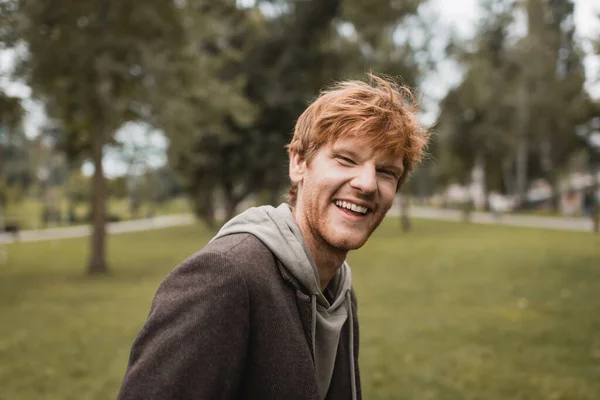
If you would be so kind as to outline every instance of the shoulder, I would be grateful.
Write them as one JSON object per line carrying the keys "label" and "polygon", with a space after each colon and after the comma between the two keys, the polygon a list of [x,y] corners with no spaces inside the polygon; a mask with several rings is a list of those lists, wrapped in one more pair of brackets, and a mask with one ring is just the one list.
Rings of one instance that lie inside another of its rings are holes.
{"label": "shoulder", "polygon": [[253,235],[249,233],[237,233],[218,238],[210,242],[196,254],[207,253],[216,253],[221,254],[231,259],[237,260],[242,259],[251,262],[257,259],[261,259],[267,257],[272,257],[272,253],[266,245]]}
{"label": "shoulder", "polygon": [[[210,244],[186,259],[170,272],[157,288],[151,305],[149,318],[154,322],[152,326],[161,324],[178,325],[186,327],[208,320],[217,319],[225,313],[230,320],[244,321],[246,317],[246,312],[249,308],[250,293],[247,280],[239,265],[226,249],[235,250],[235,244],[228,245],[223,249]],[[194,316],[189,318],[183,316]]]}
{"label": "shoulder", "polygon": [[220,262],[230,263],[234,265],[242,265],[246,268],[258,267],[267,263],[275,263],[276,261],[273,254],[266,245],[253,235],[248,233],[237,233],[215,239],[187,259],[184,263],[194,265],[203,264],[212,260]]}
{"label": "shoulder", "polygon": [[243,278],[254,276],[258,273],[262,275],[265,270],[276,270],[277,260],[269,248],[253,235],[248,233],[238,233],[215,239],[193,254],[180,264],[172,273],[196,276],[205,279],[207,275],[233,275]]}

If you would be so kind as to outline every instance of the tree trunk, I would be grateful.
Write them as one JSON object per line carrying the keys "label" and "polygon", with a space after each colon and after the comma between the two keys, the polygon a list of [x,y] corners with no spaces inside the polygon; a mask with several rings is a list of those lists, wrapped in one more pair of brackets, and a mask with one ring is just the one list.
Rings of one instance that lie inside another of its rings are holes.
{"label": "tree trunk", "polygon": [[68,197],[68,206],[67,217],[68,225],[73,225],[77,223],[76,210],[76,202],[71,194]]}
{"label": "tree trunk", "polygon": [[521,83],[518,90],[519,97],[518,101],[519,105],[517,127],[517,142],[516,165],[516,208],[518,209],[523,207],[527,199],[528,173],[527,169],[528,163],[529,141],[528,141],[529,111],[528,96],[526,84]]}
{"label": "tree trunk", "polygon": [[199,188],[195,195],[194,207],[195,211],[197,217],[201,218],[206,224],[208,228],[212,230],[216,228],[216,215],[214,205],[214,200],[212,190],[208,190],[204,188]]}
{"label": "tree trunk", "polygon": [[558,184],[558,178],[554,176],[551,175],[548,180],[550,181],[551,193],[550,205],[551,209],[552,212],[557,214],[560,210],[560,190]]}
{"label": "tree trunk", "polygon": [[232,182],[224,182],[223,185],[224,207],[224,222],[228,221],[235,216],[235,213],[239,204],[251,193],[251,189],[246,189],[242,191],[238,191],[237,194]]}
{"label": "tree trunk", "polygon": [[592,186],[593,190],[592,195],[592,205],[591,209],[593,224],[593,230],[596,234],[600,233],[600,202],[597,197],[597,194],[600,189],[600,177],[598,177],[600,170],[592,170],[593,175],[593,179],[594,185]]}
{"label": "tree trunk", "polygon": [[230,195],[226,195],[225,201],[224,218],[224,222],[226,222],[233,218],[240,200],[234,196]]}
{"label": "tree trunk", "polygon": [[463,204],[462,214],[462,218],[463,222],[471,222],[472,214],[474,206],[474,203],[472,198],[470,194],[466,200]]}
{"label": "tree trunk", "polygon": [[490,193],[486,186],[486,188],[483,193],[484,202],[484,206],[483,208],[485,212],[490,212],[491,210],[490,197]]}
{"label": "tree trunk", "polygon": [[600,233],[600,213],[599,208],[597,200],[592,208],[593,216],[593,232],[597,234]]}
{"label": "tree trunk", "polygon": [[281,196],[280,191],[277,189],[269,189],[268,194],[268,204],[274,206],[272,207],[276,207],[284,201]]}
{"label": "tree trunk", "polygon": [[505,157],[502,162],[501,168],[502,170],[502,180],[504,188],[504,193],[513,194],[516,192],[515,186],[515,177],[512,172],[513,160],[509,157]]}
{"label": "tree trunk", "polygon": [[108,267],[106,263],[106,234],[105,230],[106,220],[106,186],[103,173],[102,156],[103,154],[104,132],[101,126],[94,131],[91,140],[92,160],[94,167],[94,172],[92,180],[92,196],[91,200],[92,210],[92,225],[91,248],[88,270],[88,274],[103,274],[108,272]]}
{"label": "tree trunk", "polygon": [[483,198],[483,210],[487,212],[490,211],[489,197],[489,193],[487,177],[486,158],[485,154],[482,152],[480,152],[477,157],[477,165],[480,169],[480,175],[481,173],[480,179],[481,191]]}
{"label": "tree trunk", "polygon": [[410,196],[406,195],[400,195],[399,198],[400,212],[400,216],[401,228],[403,232],[410,232],[412,227],[411,224],[409,213],[410,200]]}
{"label": "tree trunk", "polygon": [[140,206],[141,201],[137,186],[137,183],[133,183],[134,187],[132,189],[129,194],[129,207],[130,215],[132,219],[137,219],[139,218],[139,214]]}
{"label": "tree trunk", "polygon": [[526,140],[523,138],[519,138],[516,161],[516,203],[515,205],[517,209],[523,208],[527,199],[527,174],[528,152]]}

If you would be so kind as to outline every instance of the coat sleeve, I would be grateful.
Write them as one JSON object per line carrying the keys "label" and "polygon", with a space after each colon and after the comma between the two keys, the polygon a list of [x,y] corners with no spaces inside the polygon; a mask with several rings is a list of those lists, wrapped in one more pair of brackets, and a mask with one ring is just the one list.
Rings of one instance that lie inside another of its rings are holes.
{"label": "coat sleeve", "polygon": [[126,373],[117,400],[212,399],[232,399],[237,397],[243,373],[248,342],[249,322],[249,301],[246,283],[238,268],[223,254],[198,252],[175,269],[160,286],[154,298],[148,318],[133,344]]}

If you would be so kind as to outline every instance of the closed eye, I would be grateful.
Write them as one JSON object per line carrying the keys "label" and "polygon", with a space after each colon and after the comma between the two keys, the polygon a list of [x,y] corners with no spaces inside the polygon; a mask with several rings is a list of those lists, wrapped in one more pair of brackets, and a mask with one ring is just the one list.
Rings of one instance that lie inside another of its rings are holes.
{"label": "closed eye", "polygon": [[392,178],[397,179],[399,178],[397,174],[394,171],[386,169],[379,169],[378,172],[382,173]]}
{"label": "closed eye", "polygon": [[336,157],[339,163],[346,166],[351,166],[356,165],[356,162],[350,158],[338,155]]}

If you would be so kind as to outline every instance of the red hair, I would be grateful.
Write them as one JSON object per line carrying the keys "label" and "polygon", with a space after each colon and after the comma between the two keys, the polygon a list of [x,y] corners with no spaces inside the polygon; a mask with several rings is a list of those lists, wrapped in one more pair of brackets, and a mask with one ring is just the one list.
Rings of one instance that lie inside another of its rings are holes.
{"label": "red hair", "polygon": [[[289,153],[296,153],[308,163],[319,149],[325,144],[332,143],[341,138],[353,138],[373,147],[376,151],[383,150],[391,157],[403,154],[404,171],[399,181],[398,189],[422,157],[423,152],[429,141],[429,132],[420,124],[415,115],[418,108],[410,89],[391,80],[368,74],[372,84],[360,81],[348,81],[340,82],[321,92],[317,99],[307,108],[297,120],[292,140],[287,147]],[[290,204],[295,205],[297,194],[297,186],[293,184],[288,191],[288,200]]]}

